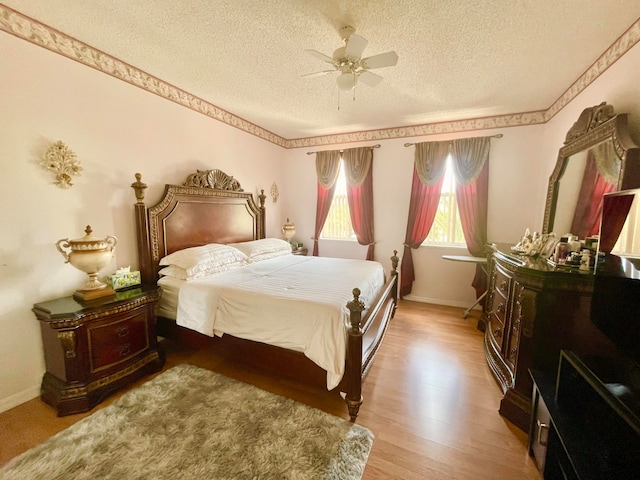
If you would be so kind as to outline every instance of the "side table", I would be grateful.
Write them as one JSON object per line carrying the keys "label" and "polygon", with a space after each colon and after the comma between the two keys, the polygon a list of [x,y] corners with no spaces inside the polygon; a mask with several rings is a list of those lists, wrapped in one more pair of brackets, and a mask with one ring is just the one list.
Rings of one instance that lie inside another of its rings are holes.
{"label": "side table", "polygon": [[[443,255],[442,258],[446,260],[453,261],[471,263],[475,264],[480,266],[485,275],[488,277],[487,262],[487,258],[485,257],[464,256],[456,255]],[[473,308],[477,305],[484,299],[487,294],[486,289],[476,300],[476,301],[463,312],[463,318],[467,318]]]}
{"label": "side table", "polygon": [[160,290],[155,286],[117,292],[113,295],[85,302],[78,301],[71,296],[35,304],[32,310],[40,322],[46,367],[41,387],[41,399],[56,408],[60,416],[88,411],[110,394],[143,376],[160,370],[164,364],[164,355],[157,343],[155,306],[160,297]]}

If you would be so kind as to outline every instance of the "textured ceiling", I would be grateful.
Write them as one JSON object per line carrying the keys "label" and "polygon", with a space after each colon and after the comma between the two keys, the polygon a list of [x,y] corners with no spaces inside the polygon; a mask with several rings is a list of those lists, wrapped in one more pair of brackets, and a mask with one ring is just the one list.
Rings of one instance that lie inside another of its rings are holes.
{"label": "textured ceiling", "polygon": [[[639,0],[212,0],[4,0],[6,6],[112,56],[287,140],[545,110],[547,109],[640,17]],[[303,52],[312,48],[329,55],[342,44],[337,30],[348,23],[369,42],[364,56],[395,50],[400,57],[396,67],[375,70],[385,79],[375,88],[359,84],[353,101],[350,93],[339,94],[333,75],[302,79],[303,74],[325,69],[321,61]]]}

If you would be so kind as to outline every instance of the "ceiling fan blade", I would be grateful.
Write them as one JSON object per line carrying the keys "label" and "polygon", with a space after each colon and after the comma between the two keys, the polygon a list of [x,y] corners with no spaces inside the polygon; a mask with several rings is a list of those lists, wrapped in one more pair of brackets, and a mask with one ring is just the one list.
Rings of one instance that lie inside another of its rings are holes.
{"label": "ceiling fan blade", "polygon": [[354,33],[350,35],[349,39],[347,41],[345,55],[348,58],[355,60],[360,58],[364,50],[368,43],[368,41],[362,37]]}
{"label": "ceiling fan blade", "polygon": [[374,73],[364,70],[359,75],[359,80],[369,86],[374,87],[378,85],[382,81],[382,77]]}
{"label": "ceiling fan blade", "polygon": [[365,69],[370,69],[394,66],[396,65],[398,60],[398,56],[395,51],[391,51],[376,55],[362,59],[362,64]]}
{"label": "ceiling fan blade", "polygon": [[333,58],[330,57],[315,50],[310,49],[306,49],[305,52],[325,62],[333,64],[334,62]]}
{"label": "ceiling fan blade", "polygon": [[301,77],[315,77],[325,75],[332,73],[334,73],[338,70],[333,69],[335,70],[327,70],[315,72],[307,74],[301,75]]}

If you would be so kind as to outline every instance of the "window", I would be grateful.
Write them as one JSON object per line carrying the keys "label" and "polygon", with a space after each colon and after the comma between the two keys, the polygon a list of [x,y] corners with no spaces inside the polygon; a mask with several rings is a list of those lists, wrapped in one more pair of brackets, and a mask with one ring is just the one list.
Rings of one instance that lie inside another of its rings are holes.
{"label": "window", "polygon": [[464,247],[466,244],[459,215],[455,191],[456,184],[453,172],[453,161],[450,154],[447,158],[440,200],[437,213],[430,231],[422,245],[436,245],[457,246]]}
{"label": "window", "polygon": [[347,185],[343,162],[341,159],[339,174],[336,182],[336,186],[331,206],[321,234],[321,238],[328,239],[357,240],[352,227],[347,196]]}

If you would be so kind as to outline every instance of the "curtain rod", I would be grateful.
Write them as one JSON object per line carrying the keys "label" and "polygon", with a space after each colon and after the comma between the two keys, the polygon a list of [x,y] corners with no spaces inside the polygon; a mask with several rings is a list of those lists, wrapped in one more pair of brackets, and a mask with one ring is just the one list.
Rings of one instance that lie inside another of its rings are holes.
{"label": "curtain rod", "polygon": [[[382,146],[379,144],[377,144],[370,147],[368,147],[372,149],[376,148],[380,148]],[[307,152],[307,156],[308,155],[314,154],[319,152],[317,151],[313,151],[311,152]],[[345,151],[341,149],[339,152],[342,153]]]}
{"label": "curtain rod", "polygon": [[[495,134],[497,135],[488,136],[488,138],[502,138],[503,136],[503,134]],[[412,146],[417,144],[415,143],[405,143],[404,146],[407,147]],[[473,137],[467,137],[470,138],[475,138]],[[452,139],[450,142],[453,141]],[[480,137],[478,138],[483,138],[481,137]]]}

